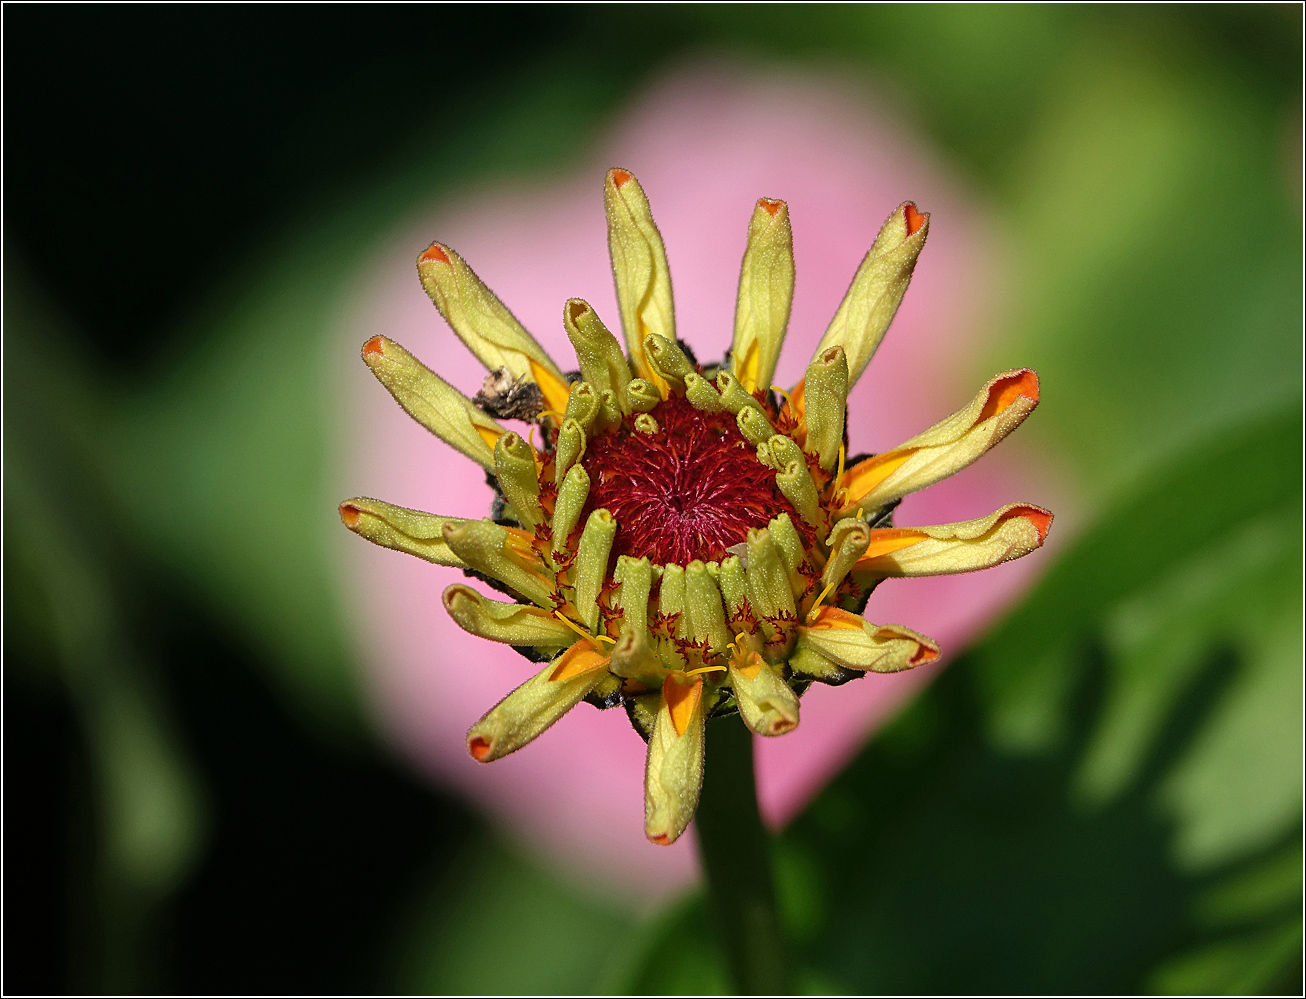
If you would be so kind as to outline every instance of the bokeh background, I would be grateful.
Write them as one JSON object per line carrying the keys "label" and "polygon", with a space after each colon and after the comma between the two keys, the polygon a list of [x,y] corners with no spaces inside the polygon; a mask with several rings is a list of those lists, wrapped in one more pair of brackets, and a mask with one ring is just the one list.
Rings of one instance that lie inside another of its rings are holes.
{"label": "bokeh background", "polygon": [[1301,992],[1301,145],[1300,6],[465,6],[418,8],[118,8],[7,6],[4,15],[4,988],[10,992],[716,992],[725,976],[693,883],[644,905],[531,851],[501,819],[400,752],[368,696],[333,516],[339,450],[339,339],[322,333],[389,238],[420,214],[499,185],[565,182],[665,80],[697,69],[825,81],[905,129],[965,203],[992,252],[973,266],[988,288],[976,343],[948,376],[972,386],[1013,357],[1041,372],[1045,400],[1021,433],[1069,512],[1031,587],[886,725],[776,838],[781,909],[803,991],[865,993]]}

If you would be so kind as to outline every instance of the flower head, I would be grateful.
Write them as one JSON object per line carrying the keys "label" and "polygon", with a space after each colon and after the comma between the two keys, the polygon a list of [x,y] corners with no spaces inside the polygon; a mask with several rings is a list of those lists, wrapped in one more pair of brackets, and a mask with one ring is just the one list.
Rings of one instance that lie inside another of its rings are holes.
{"label": "flower head", "polygon": [[[372,541],[477,576],[512,599],[490,600],[463,584],[445,590],[445,609],[466,632],[515,647],[545,666],[470,727],[466,747],[475,760],[488,763],[527,744],[583,699],[604,709],[621,705],[648,745],[644,830],[653,843],[673,843],[694,816],[703,769],[704,725],[707,717],[736,712],[759,735],[778,736],[798,726],[801,695],[813,681],[837,685],[867,673],[902,671],[938,658],[936,643],[902,626],[871,624],[860,613],[882,578],[968,572],[1021,556],[1041,545],[1053,518],[1042,508],[1015,503],[971,522],[907,528],[893,527],[893,511],[902,497],[961,470],[1017,426],[1038,403],[1037,376],[1026,369],[998,374],[958,413],[884,454],[849,459],[845,403],[897,311],[928,233],[929,217],[908,201],[890,216],[875,239],[801,381],[787,391],[770,384],[788,324],[794,281],[792,234],[785,202],[759,199],[750,221],[731,350],[722,363],[703,365],[677,336],[666,253],[643,190],[631,172],[614,168],[604,179],[609,241],[625,348],[584,300],[564,303],[562,322],[576,352],[578,370],[566,374],[452,249],[434,243],[417,258],[422,284],[445,318],[491,373],[470,400],[393,342],[377,336],[363,346],[363,359],[405,410],[436,435],[486,467],[495,494],[490,518],[478,521],[438,516],[359,498],[340,505],[345,525]],[[525,438],[499,420],[531,424]]]}

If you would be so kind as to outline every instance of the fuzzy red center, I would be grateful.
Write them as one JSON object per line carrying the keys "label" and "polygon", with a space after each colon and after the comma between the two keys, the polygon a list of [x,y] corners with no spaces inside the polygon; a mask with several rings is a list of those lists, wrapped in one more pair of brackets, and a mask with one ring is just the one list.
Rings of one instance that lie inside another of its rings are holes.
{"label": "fuzzy red center", "polygon": [[631,429],[630,421],[590,442],[582,462],[592,482],[585,511],[606,507],[619,524],[613,554],[648,558],[656,564],[686,564],[693,560],[718,561],[726,557],[728,548],[745,541],[748,529],[765,527],[778,513],[787,513],[801,531],[805,526],[775,485],[775,472],[757,460],[756,449],[741,436],[732,413],[703,413],[684,399],[672,397],[651,411],[661,429],[650,436]]}

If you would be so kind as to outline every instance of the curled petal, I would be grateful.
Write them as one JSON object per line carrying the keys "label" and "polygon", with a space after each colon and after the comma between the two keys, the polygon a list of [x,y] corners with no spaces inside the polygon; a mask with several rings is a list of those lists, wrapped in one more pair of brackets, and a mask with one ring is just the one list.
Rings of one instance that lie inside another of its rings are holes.
{"label": "curled petal", "polygon": [[791,461],[776,476],[777,487],[807,524],[816,530],[818,538],[823,540],[825,535],[824,522],[816,485],[805,462]]}
{"label": "curled petal", "polygon": [[652,216],[648,201],[640,184],[629,171],[614,167],[606,176],[604,189],[611,260],[625,338],[639,374],[665,393],[666,384],[647,362],[644,341],[649,334],[656,334],[674,343],[676,336],[670,276],[663,242]]}
{"label": "curled petal", "polygon": [[574,467],[578,467],[587,445],[587,436],[580,422],[574,419],[564,419],[555,446],[555,483],[561,486],[568,472]]}
{"label": "curled petal", "polygon": [[705,715],[703,701],[704,684],[701,677],[687,678],[675,674],[665,677],[661,702],[648,744],[645,780],[645,829],[647,838],[657,845],[669,845],[679,838],[693,817],[701,788],[703,771]]}
{"label": "curled petal", "polygon": [[758,447],[757,452],[759,461],[778,471],[783,470],[790,462],[804,462],[804,455],[802,450],[792,438],[779,434],[775,434],[762,442]]}
{"label": "curled petal", "polygon": [[723,407],[736,415],[746,406],[761,410],[761,404],[754,397],[744,390],[738,379],[729,371],[722,369],[716,374],[715,383]]}
{"label": "curled petal", "polygon": [[418,257],[418,272],[424,289],[458,336],[491,372],[506,367],[516,381],[532,381],[538,383],[548,407],[560,410],[566,401],[567,383],[558,367],[534,338],[476,275],[457,253],[439,243],[434,243]]}
{"label": "curled petal", "polygon": [[410,554],[439,565],[464,568],[467,564],[450,549],[444,538],[443,531],[446,524],[460,525],[466,522],[460,518],[443,517],[394,505],[375,499],[360,497],[342,502],[339,507],[340,518],[347,528],[377,545]]}
{"label": "curled petal", "polygon": [[617,557],[613,578],[619,584],[614,598],[622,613],[624,622],[635,631],[645,632],[648,626],[647,617],[648,603],[655,574],[654,568],[647,557],[637,559],[624,555]]}
{"label": "curled petal", "polygon": [[729,669],[730,684],[735,694],[741,716],[750,730],[767,737],[784,734],[796,728],[799,722],[799,699],[774,669],[755,652],[750,654],[745,664],[740,666],[732,662]]}
{"label": "curled petal", "polygon": [[796,602],[807,588],[807,580],[804,574],[808,561],[806,544],[787,513],[782,512],[772,519],[767,528],[769,535],[777,550],[788,574],[792,592]]}
{"label": "curled petal", "polygon": [[663,567],[657,605],[660,620],[651,636],[654,640],[654,646],[661,660],[662,669],[668,671],[683,671],[698,664],[689,662],[683,642],[688,638],[688,624],[685,612],[685,572],[681,566],[669,563]]}
{"label": "curled petal", "polygon": [[753,407],[745,406],[738,410],[736,417],[736,422],[742,435],[747,441],[755,446],[760,445],[775,435],[775,430],[769,418],[758,409]]}
{"label": "curled petal", "polygon": [[[645,630],[636,630],[628,624],[623,624],[621,634],[612,648],[610,669],[613,674],[621,678],[644,677],[658,678],[665,675],[660,659],[651,646],[649,633]],[[649,732],[649,726],[637,726],[647,740]]]}
{"label": "curled petal", "polygon": [[630,412],[641,413],[647,413],[654,409],[663,400],[657,388],[649,382],[641,378],[636,378],[629,382],[626,389],[626,407]]}
{"label": "curled petal", "polygon": [[768,529],[749,529],[746,541],[747,564],[746,573],[749,600],[756,614],[764,618],[793,618],[795,614],[793,591],[787,566]]}
{"label": "curled petal", "polygon": [[694,371],[690,371],[684,376],[685,392],[687,398],[694,407],[708,413],[723,411],[729,409],[716,388],[708,381]]}
{"label": "curled petal", "polygon": [[603,389],[599,395],[599,410],[596,417],[595,428],[595,434],[603,433],[620,425],[622,420],[623,412],[616,392],[610,389]]}
{"label": "curled petal", "polygon": [[494,446],[505,429],[474,405],[471,401],[425,366],[400,345],[378,335],[367,341],[362,348],[362,358],[403,409],[427,429],[464,454],[491,471],[494,466]]}
{"label": "curled petal", "polygon": [[576,633],[553,614],[543,609],[529,605],[490,600],[464,584],[455,584],[444,590],[443,603],[450,616],[464,631],[488,640],[519,646],[546,647],[566,647],[575,642]]}
{"label": "curled petal", "polygon": [[871,531],[861,519],[849,517],[837,522],[829,536],[830,555],[821,577],[822,586],[832,589],[838,586],[860,558],[865,554],[871,539]]}
{"label": "curled petal", "polygon": [[906,291],[915,265],[928,233],[928,213],[919,213],[911,202],[902,205],[889,217],[857,271],[850,287],[814,355],[818,358],[831,347],[842,346],[847,357],[849,387],[855,384],[869,362],[889,326]]}
{"label": "curled petal", "polygon": [[533,740],[584,698],[607,673],[608,658],[587,641],[579,641],[534,677],[514,690],[472,726],[467,735],[467,745],[470,755],[479,762],[492,762],[520,748]]}
{"label": "curled petal", "polygon": [[748,582],[744,563],[737,555],[731,555],[721,562],[717,577],[717,581],[722,593],[730,618],[740,617],[748,607]]}
{"label": "curled petal", "polygon": [[1049,510],[1026,504],[1011,504],[984,518],[952,524],[909,528],[872,530],[869,548],[854,566],[853,572],[873,577],[945,575],[981,570],[1024,555],[1043,545],[1053,519]]}
{"label": "curled petal", "polygon": [[513,531],[490,521],[464,521],[457,524],[446,524],[443,529],[444,538],[450,549],[470,567],[505,584],[517,593],[549,611],[554,610],[556,587],[551,574],[540,562],[531,545],[531,537],[519,531]]}
{"label": "curled petal", "polygon": [[1039,397],[1038,375],[1028,368],[999,373],[985,385],[968,406],[916,437],[893,449],[860,462],[845,473],[843,484],[847,491],[846,511],[861,507],[875,509],[946,478],[972,463],[1018,426],[1036,408]]}
{"label": "curled petal", "polygon": [[787,205],[783,202],[765,198],[758,201],[749,224],[747,245],[741,269],[731,353],[731,370],[747,394],[770,387],[789,321],[795,278],[792,232]]}
{"label": "curled petal", "polygon": [[938,658],[939,648],[933,641],[911,630],[895,625],[876,625],[866,621],[860,616],[838,608],[822,607],[811,624],[798,627],[798,649],[814,651],[839,666],[851,669],[881,673],[898,672],[931,662]]}

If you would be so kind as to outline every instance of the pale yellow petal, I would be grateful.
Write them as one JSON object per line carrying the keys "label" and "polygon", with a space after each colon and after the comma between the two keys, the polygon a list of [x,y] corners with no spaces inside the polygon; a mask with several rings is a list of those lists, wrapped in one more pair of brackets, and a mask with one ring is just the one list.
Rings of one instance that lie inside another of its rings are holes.
{"label": "pale yellow petal", "polygon": [[941,575],[977,571],[1028,554],[1043,545],[1053,518],[1052,513],[1042,508],[1026,504],[1011,504],[986,517],[954,524],[873,530],[868,550],[855,564],[852,572],[872,577]]}
{"label": "pale yellow petal", "polygon": [[757,202],[749,224],[747,246],[741,268],[731,354],[731,370],[747,393],[769,389],[784,340],[791,311],[795,274],[791,226],[787,205],[782,201],[762,198]]}
{"label": "pale yellow petal", "polygon": [[461,524],[465,522],[462,518],[444,517],[402,507],[371,498],[359,497],[340,503],[339,510],[341,519],[347,528],[377,545],[410,554],[439,565],[462,568],[466,566],[465,562],[453,553],[444,540],[443,529],[446,524]]}
{"label": "pale yellow petal", "polygon": [[670,275],[664,246],[642,187],[629,171],[614,167],[606,176],[604,189],[610,252],[624,335],[639,376],[654,384],[665,395],[667,385],[646,361],[644,341],[649,334],[657,334],[674,343],[676,336]]}
{"label": "pale yellow petal", "polygon": [[534,677],[513,691],[480,719],[467,733],[468,753],[479,762],[492,762],[531,742],[579,702],[607,673],[608,658],[587,641],[576,643]]}
{"label": "pale yellow petal", "polygon": [[645,827],[647,839],[658,845],[669,845],[679,838],[693,817],[701,789],[704,760],[704,731],[705,713],[703,703],[704,684],[700,676],[689,680],[673,675],[665,679],[662,700],[648,744],[645,780]]}
{"label": "pale yellow petal", "polygon": [[911,275],[928,233],[929,214],[918,212],[914,204],[906,201],[889,217],[860,266],[844,299],[814,354],[817,358],[834,345],[842,346],[847,356],[850,387],[856,383],[875,352],[896,313],[910,281]]}
{"label": "pale yellow petal", "polygon": [[493,371],[506,368],[516,381],[529,380],[539,384],[548,408],[558,410],[565,404],[567,385],[559,368],[534,338],[456,252],[438,243],[433,243],[419,256],[417,266],[424,289],[458,336],[486,367]]}
{"label": "pale yellow petal", "polygon": [[872,510],[940,481],[971,464],[1022,423],[1038,404],[1039,388],[1037,374],[1028,368],[1001,372],[987,382],[968,406],[921,434],[893,449],[860,462],[845,473],[842,484],[846,491],[845,512],[861,507]]}
{"label": "pale yellow petal", "polygon": [[458,391],[425,366],[400,345],[379,335],[367,341],[362,348],[363,360],[406,412],[427,429],[464,454],[491,471],[494,466],[494,445],[506,430]]}

